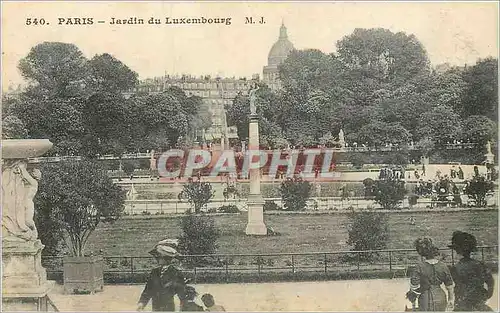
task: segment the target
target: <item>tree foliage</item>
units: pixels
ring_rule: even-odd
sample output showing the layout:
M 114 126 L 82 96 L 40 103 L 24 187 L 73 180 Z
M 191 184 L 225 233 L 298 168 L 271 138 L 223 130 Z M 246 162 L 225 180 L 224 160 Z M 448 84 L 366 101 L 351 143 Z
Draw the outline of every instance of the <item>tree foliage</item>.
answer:
M 348 229 L 348 239 L 347 244 L 351 246 L 353 251 L 381 250 L 387 248 L 387 243 L 389 238 L 388 221 L 388 217 L 386 214 L 371 212 L 353 212 L 348 215 L 347 225 Z M 376 253 L 359 253 L 360 260 L 367 261 L 371 260 L 376 257 Z
M 203 208 L 210 202 L 214 195 L 214 191 L 212 191 L 212 186 L 210 183 L 199 180 L 201 179 L 195 180 L 190 178 L 188 183 L 184 184 L 181 192 L 177 197 L 181 200 L 187 200 L 191 206 L 190 213 L 193 208 L 195 213 L 200 213 Z
M 473 115 L 483 115 L 496 122 L 498 122 L 498 59 L 490 58 L 485 58 L 487 59 L 480 60 L 473 66 L 469 67 L 464 71 L 463 78 L 467 84 L 465 89 L 463 92 L 463 105 L 461 113 L 466 117 Z
M 281 195 L 283 202 L 284 210 L 293 211 L 298 211 L 305 210 L 307 202 L 311 194 L 312 190 L 312 184 L 308 181 L 306 181 L 299 177 L 294 177 L 292 178 L 287 178 L 281 183 L 280 190 Z
M 35 198 L 35 206 L 38 211 L 36 220 L 46 228 L 49 219 L 55 233 L 63 229 L 67 245 L 74 256 L 84 256 L 86 243 L 92 233 L 101 222 L 113 222 L 119 218 L 124 209 L 125 192 L 108 177 L 106 170 L 94 161 L 84 160 L 80 161 L 61 162 L 51 165 L 42 166 L 42 176 L 37 194 Z M 51 239 L 48 244 L 53 244 Z M 45 237 L 41 236 L 42 242 Z
M 220 231 L 216 226 L 213 218 L 209 216 L 200 216 L 189 214 L 181 218 L 180 224 L 182 232 L 178 239 L 179 239 L 179 252 L 184 255 L 207 255 L 216 253 L 218 245 L 217 246 L 217 241 L 220 236 Z M 185 259 L 189 265 L 200 265 L 195 262 L 200 260 L 198 257 L 193 259 Z
M 468 137 L 478 139 L 487 136 L 490 123 L 482 121 L 473 131 L 468 131 L 470 123 L 465 124 L 467 117 L 481 115 L 496 123 L 497 91 L 497 59 L 482 60 L 472 67 L 440 67 L 432 70 L 425 48 L 413 34 L 395 33 L 386 29 L 377 28 L 373 29 L 357 29 L 337 42 L 337 52 L 329 55 L 314 49 L 294 50 L 278 68 L 283 86 L 282 90 L 271 92 L 264 88 L 259 91 L 259 102 L 263 104 L 260 114 L 260 135 L 262 144 L 268 146 L 281 142 L 293 145 L 315 147 L 319 144 L 335 146 L 333 139 L 342 127 L 345 133 L 347 142 L 380 147 L 388 144 L 403 146 L 411 142 L 432 141 L 433 149 L 425 149 L 422 154 L 436 154 L 448 143 Z M 228 110 L 229 125 L 236 125 L 241 139 L 248 137 L 248 122 L 249 106 L 247 97 L 239 94 Z
M 473 179 L 468 183 L 465 189 L 465 193 L 474 200 L 477 207 L 483 207 L 487 205 L 486 199 L 486 195 L 494 189 L 494 185 L 493 182 L 486 179 L 482 176 L 478 175 L 474 175 Z
M 120 156 L 124 153 L 156 149 L 167 149 L 176 145 L 180 139 L 193 140 L 195 130 L 209 128 L 211 115 L 199 97 L 188 97 L 181 89 L 172 87 L 160 94 L 152 95 L 138 94 L 128 98 L 123 95 L 137 84 L 137 74 L 113 56 L 106 53 L 95 56 L 88 61 L 75 45 L 55 42 L 45 42 L 32 48 L 28 55 L 20 61 L 19 68 L 23 76 L 30 81 L 30 86 L 20 96 L 9 103 L 9 115 L 14 115 L 24 124 L 29 138 L 45 138 L 54 143 L 54 147 L 48 154 L 68 155 L 72 154 L 90 157 L 106 154 Z
M 381 205 L 385 209 L 394 209 L 398 207 L 403 200 L 406 192 L 404 185 L 404 181 L 396 179 L 384 179 L 375 181 L 374 189 L 375 197 L 375 201 Z

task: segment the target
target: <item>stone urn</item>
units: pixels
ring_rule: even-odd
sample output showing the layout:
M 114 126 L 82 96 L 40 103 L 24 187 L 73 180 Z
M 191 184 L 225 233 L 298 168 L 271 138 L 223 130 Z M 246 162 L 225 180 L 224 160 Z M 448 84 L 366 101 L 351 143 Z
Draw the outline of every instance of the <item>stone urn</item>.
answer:
M 40 176 L 40 171 L 36 169 L 32 170 L 28 168 L 28 158 L 41 156 L 53 146 L 49 140 L 42 139 L 38 140 L 22 139 L 20 140 L 2 140 L 2 298 L 3 310 L 10 311 L 46 311 L 50 301 L 47 295 L 53 284 L 46 279 L 46 272 L 41 263 L 41 252 L 44 246 L 38 238 L 38 233 L 33 220 L 34 216 L 34 207 L 33 200 L 38 188 L 38 180 Z

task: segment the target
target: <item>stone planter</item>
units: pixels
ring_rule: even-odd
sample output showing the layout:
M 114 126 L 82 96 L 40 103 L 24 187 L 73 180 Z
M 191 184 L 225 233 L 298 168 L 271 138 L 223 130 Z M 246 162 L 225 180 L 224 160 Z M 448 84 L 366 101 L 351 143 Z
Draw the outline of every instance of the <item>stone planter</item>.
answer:
M 66 293 L 93 293 L 97 291 L 102 291 L 104 286 L 103 277 L 103 258 L 99 256 L 92 256 L 88 257 L 64 257 L 64 289 Z

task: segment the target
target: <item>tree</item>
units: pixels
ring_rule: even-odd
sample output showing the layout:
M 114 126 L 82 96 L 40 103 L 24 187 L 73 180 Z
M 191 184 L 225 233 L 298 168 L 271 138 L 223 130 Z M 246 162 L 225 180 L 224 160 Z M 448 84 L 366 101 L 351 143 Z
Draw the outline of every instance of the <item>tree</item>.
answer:
M 417 129 L 417 139 L 426 138 L 431 138 L 436 144 L 441 145 L 459 138 L 461 131 L 461 123 L 459 115 L 454 112 L 452 108 L 444 106 L 438 106 L 433 108 L 428 112 L 423 113 L 419 119 Z
M 85 136 L 82 140 L 84 147 L 84 153 L 86 156 L 93 157 L 99 154 L 103 155 L 108 154 L 112 154 L 116 156 L 120 156 L 126 152 L 130 139 L 133 135 L 129 126 L 133 123 L 137 123 L 139 121 L 131 121 L 128 109 L 122 96 L 118 94 L 103 92 L 97 92 L 88 98 L 82 108 L 82 118 L 85 130 Z
M 138 74 L 132 70 L 118 59 L 107 53 L 96 55 L 88 61 L 88 65 L 90 73 L 87 79 L 89 84 L 94 92 L 118 93 L 131 90 L 138 82 Z
M 370 146 L 381 147 L 388 143 L 403 145 L 407 144 L 410 138 L 410 135 L 408 131 L 398 123 L 387 123 L 378 121 L 374 121 L 374 122 L 364 125 L 355 135 L 351 135 L 351 138 L 356 138 L 357 142 L 366 143 Z
M 435 144 L 433 140 L 429 138 L 423 138 L 417 142 L 416 145 L 416 149 L 420 150 L 423 156 L 428 157 L 430 156 L 435 147 Z
M 119 218 L 124 209 L 125 191 L 113 183 L 106 170 L 94 161 L 83 160 L 79 161 L 61 162 L 54 164 L 50 164 L 42 166 L 42 176 L 37 194 L 35 198 L 35 206 L 38 210 L 37 219 L 45 228 L 44 221 L 50 220 L 50 224 L 54 227 L 50 231 L 58 232 L 62 229 L 66 235 L 66 243 L 74 256 L 85 256 L 85 248 L 88 238 L 101 222 L 113 222 Z
M 2 120 L 2 139 L 23 139 L 27 138 L 28 134 L 23 122 L 17 117 L 13 115 L 6 115 Z
M 44 42 L 33 47 L 25 58 L 21 59 L 18 66 L 22 76 L 35 84 L 38 92 L 50 98 L 57 97 L 68 97 L 79 96 L 84 88 L 85 78 L 88 77 L 89 70 L 87 60 L 77 46 L 72 44 L 57 42 Z
M 207 205 L 214 196 L 214 192 L 210 183 L 199 180 L 201 179 L 195 180 L 189 177 L 189 182 L 183 185 L 183 189 L 178 196 L 179 200 L 186 199 L 191 205 L 190 213 L 192 208 L 196 214 L 200 213 L 203 208 Z
M 375 201 L 379 204 L 385 209 L 393 209 L 397 208 L 404 198 L 406 191 L 404 185 L 404 181 L 399 180 L 395 179 L 384 179 L 375 181 L 374 191 L 375 193 Z
M 312 88 L 327 88 L 331 81 L 327 78 L 332 74 L 330 73 L 332 58 L 319 50 L 315 49 L 308 49 L 304 50 L 296 50 L 291 52 L 285 61 L 281 64 L 279 66 L 280 79 L 283 83 L 284 88 L 290 90 L 302 90 L 306 95 L 310 90 Z
M 462 139 L 484 146 L 487 141 L 496 141 L 498 129 L 496 123 L 487 117 L 482 115 L 473 115 L 464 120 Z
M 82 145 L 82 139 L 85 135 L 81 109 L 85 99 L 75 97 L 71 98 L 66 98 L 60 97 L 51 99 L 35 98 L 26 95 L 21 97 L 19 101 L 12 110 L 14 115 L 22 121 L 26 128 L 29 137 L 34 139 L 41 138 L 48 139 L 54 143 L 54 147 L 48 154 L 58 154 L 63 155 L 78 154 Z
M 197 216 L 190 214 L 182 217 L 180 225 L 182 232 L 178 239 L 179 239 L 179 252 L 184 255 L 207 255 L 216 253 L 217 247 L 217 241 L 220 236 L 220 232 L 216 226 L 213 218 L 209 216 Z M 202 261 L 198 258 L 189 259 L 184 259 L 189 265 L 199 265 L 198 261 Z
M 293 211 L 298 211 L 305 210 L 307 202 L 311 194 L 312 188 L 312 184 L 308 181 L 306 181 L 299 177 L 292 178 L 286 178 L 282 183 L 280 187 L 280 191 L 281 195 L 284 205 L 284 210 Z
M 237 126 L 237 132 L 238 136 L 241 140 L 245 140 L 248 138 L 249 130 L 248 130 L 250 110 L 250 105 L 248 97 L 243 95 L 240 92 L 234 99 L 230 105 L 226 105 L 226 110 L 227 120 L 228 126 Z
M 380 250 L 386 248 L 389 237 L 388 234 L 388 216 L 385 214 L 369 212 L 353 212 L 348 215 L 348 239 L 347 244 L 351 246 L 353 251 Z M 359 256 L 361 260 L 368 261 L 373 259 L 378 254 L 374 253 L 361 253 Z
M 358 72 L 364 77 L 363 81 L 373 79 L 375 83 L 388 82 L 401 84 L 413 77 L 430 72 L 430 63 L 423 45 L 419 41 L 414 35 L 408 35 L 402 32 L 393 33 L 389 30 L 380 28 L 370 29 L 364 29 L 356 28 L 352 34 L 344 37 L 337 44 L 337 57 L 345 69 L 353 73 Z
M 498 59 L 490 57 L 479 61 L 473 66 L 466 68 L 463 74 L 463 78 L 467 85 L 464 91 L 462 100 L 463 106 L 461 112 L 462 116 L 467 117 L 473 115 L 483 115 L 496 122 L 498 121 Z

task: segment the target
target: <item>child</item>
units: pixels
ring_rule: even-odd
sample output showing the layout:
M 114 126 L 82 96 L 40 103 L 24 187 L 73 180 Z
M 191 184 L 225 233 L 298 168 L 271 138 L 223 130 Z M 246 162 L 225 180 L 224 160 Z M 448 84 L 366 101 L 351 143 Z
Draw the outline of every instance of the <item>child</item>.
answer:
M 184 294 L 180 297 L 181 303 L 181 311 L 186 311 L 190 312 L 199 311 L 204 311 L 203 307 L 195 303 L 194 301 L 195 297 L 196 299 L 197 293 L 194 287 L 190 286 L 186 286 L 184 290 Z
M 207 308 L 206 311 L 223 312 L 225 312 L 225 310 L 223 306 L 215 304 L 214 297 L 210 294 L 207 293 L 202 296 L 201 299 L 206 307 Z

